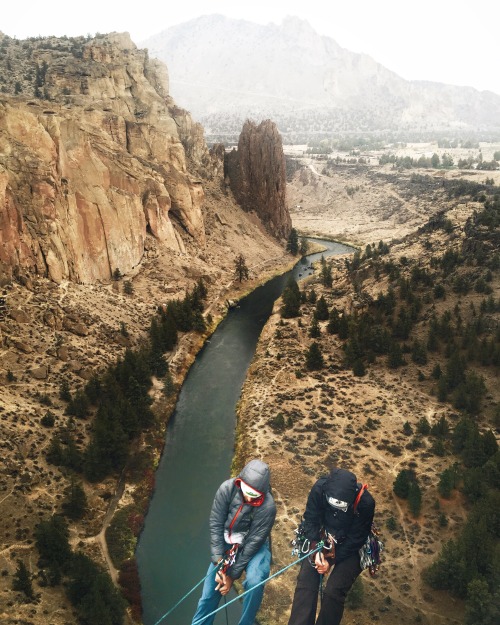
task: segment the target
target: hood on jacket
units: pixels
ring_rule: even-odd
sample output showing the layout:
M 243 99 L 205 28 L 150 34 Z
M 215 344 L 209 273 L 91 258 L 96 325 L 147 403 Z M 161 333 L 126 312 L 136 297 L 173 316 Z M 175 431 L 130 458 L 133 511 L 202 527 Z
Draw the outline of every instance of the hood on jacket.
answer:
M 268 492 L 270 487 L 270 470 L 267 464 L 258 459 L 254 459 L 247 463 L 238 476 L 242 480 L 247 484 L 259 492 L 264 494 Z
M 334 468 L 331 471 L 324 485 L 324 491 L 327 501 L 330 506 L 346 511 L 348 506 L 353 504 L 355 500 L 357 492 L 357 478 L 352 472 L 339 468 Z

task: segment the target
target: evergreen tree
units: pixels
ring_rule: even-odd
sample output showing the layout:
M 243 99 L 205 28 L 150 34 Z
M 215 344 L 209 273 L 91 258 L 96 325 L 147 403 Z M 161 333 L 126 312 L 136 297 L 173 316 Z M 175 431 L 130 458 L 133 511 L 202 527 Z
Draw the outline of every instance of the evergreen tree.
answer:
M 466 381 L 465 373 L 466 363 L 458 351 L 455 351 L 448 360 L 446 368 L 446 377 L 447 387 L 450 392 Z
M 68 594 L 71 601 L 76 608 L 81 622 L 85 625 L 122 625 L 125 612 L 125 602 L 119 591 L 114 586 L 109 575 L 84 554 L 78 553 L 73 556 L 69 569 Z
M 420 514 L 422 502 L 422 497 L 421 490 L 416 480 L 410 482 L 408 494 L 408 503 L 410 511 L 414 517 L 418 517 Z
M 309 331 L 309 337 L 312 338 L 319 338 L 321 334 L 321 333 L 317 318 L 314 315 L 313 317 Z
M 166 397 L 170 397 L 174 395 L 176 391 L 176 386 L 173 380 L 171 373 L 168 371 L 166 375 L 165 375 L 163 387 L 163 392 Z
M 37 548 L 40 554 L 42 561 L 50 567 L 53 565 L 61 566 L 69 560 L 71 555 L 71 549 L 69 543 L 69 532 L 67 523 L 60 515 L 53 515 L 49 520 L 40 522 L 35 528 L 34 534 Z
M 484 382 L 484 378 L 473 371 L 470 371 L 466 376 L 465 382 L 460 384 L 453 394 L 453 403 L 454 407 L 460 410 L 463 410 L 472 415 L 478 414 L 481 408 L 482 399 L 486 392 L 486 386 Z
M 401 367 L 405 363 L 400 345 L 397 341 L 393 341 L 388 354 L 388 365 L 391 369 L 395 369 Z
M 317 300 L 317 295 L 315 290 L 314 287 L 313 287 L 309 293 L 307 302 L 308 301 L 311 304 L 316 304 Z
M 417 432 L 422 435 L 428 435 L 430 432 L 431 427 L 429 422 L 426 417 L 421 417 L 417 425 Z
M 298 284 L 294 278 L 290 276 L 284 289 L 282 296 L 283 304 L 281 310 L 281 316 L 285 318 L 292 318 L 300 315 L 300 304 L 301 300 L 300 295 L 300 290 Z
M 244 280 L 248 280 L 249 276 L 249 270 L 246 263 L 245 257 L 240 253 L 235 260 L 235 272 L 236 278 L 240 283 Z
M 134 288 L 132 283 L 130 280 L 126 280 L 124 283 L 123 288 L 124 293 L 127 295 L 133 295 L 134 291 Z
M 457 471 L 456 467 L 447 467 L 440 475 L 438 486 L 439 493 L 443 498 L 448 499 L 451 497 L 452 490 L 456 487 L 457 479 Z
M 349 335 L 349 317 L 344 312 L 340 317 L 338 327 L 338 337 L 343 340 L 347 339 Z
M 398 474 L 393 484 L 393 490 L 396 495 L 397 496 L 403 499 L 407 499 L 410 489 L 410 484 L 415 480 L 415 476 L 413 471 L 409 469 L 402 469 Z
M 445 416 L 443 414 L 436 423 L 431 426 L 430 434 L 437 437 L 444 438 L 448 436 L 449 432 L 449 426 Z
M 61 466 L 63 463 L 64 454 L 61 442 L 58 436 L 53 436 L 50 443 L 46 453 L 46 458 L 48 463 L 57 466 Z
M 85 393 L 92 405 L 96 406 L 101 395 L 102 390 L 101 381 L 97 375 L 93 374 L 89 381 L 87 383 L 85 387 Z
M 316 301 L 315 315 L 318 321 L 325 321 L 329 319 L 329 315 L 328 306 L 324 296 L 322 296 Z
M 352 366 L 353 374 L 358 377 L 362 377 L 366 374 L 365 367 L 363 361 L 359 358 L 354 361 L 354 362 Z
M 90 404 L 89 400 L 87 396 L 83 390 L 79 389 L 76 393 L 74 397 L 70 400 L 66 408 L 66 414 L 82 419 L 86 419 L 89 414 Z
M 287 251 L 289 251 L 292 255 L 296 256 L 299 250 L 298 235 L 298 234 L 295 228 L 292 228 L 289 235 L 287 243 Z
M 500 590 L 496 589 L 492 594 L 487 583 L 484 579 L 474 579 L 467 585 L 467 595 L 465 615 L 465 625 L 497 625 L 500 621 Z
M 13 582 L 12 587 L 15 591 L 23 592 L 27 600 L 31 602 L 35 599 L 35 596 L 32 584 L 31 577 L 27 568 L 23 561 L 19 560 L 17 562 L 17 568 L 13 578 Z
M 111 579 L 107 573 L 101 572 L 92 581 L 91 588 L 78 605 L 78 610 L 81 620 L 88 625 L 93 625 L 98 623 L 102 625 L 122 625 L 125 613 L 126 602 L 114 585 Z
M 59 397 L 64 401 L 69 402 L 71 399 L 71 395 L 70 388 L 68 380 L 65 377 L 61 382 L 59 392 Z
M 442 371 L 440 366 L 438 362 L 434 367 L 432 371 L 431 375 L 435 380 L 439 380 L 440 379 L 442 375 Z
M 324 366 L 324 360 L 319 346 L 317 342 L 313 342 L 310 346 L 306 354 L 306 368 L 311 371 L 314 370 L 321 370 Z
M 414 363 L 423 365 L 427 364 L 427 351 L 424 345 L 417 340 L 414 340 L 412 347 L 412 360 Z
M 321 272 L 321 282 L 325 287 L 330 288 L 332 287 L 333 283 L 332 270 L 331 265 L 325 263 L 322 267 Z
M 438 557 L 424 573 L 424 579 L 433 589 L 447 590 L 456 596 L 465 596 L 467 585 L 467 564 L 463 547 L 459 541 L 450 540 L 444 544 Z
M 334 335 L 339 332 L 340 320 L 340 315 L 338 310 L 334 306 L 329 314 L 329 321 L 327 327 L 327 333 Z
M 302 256 L 308 255 L 307 254 L 309 248 L 309 244 L 306 237 L 303 235 L 300 239 L 300 244 L 299 251 Z
M 65 515 L 73 520 L 81 519 L 85 514 L 87 507 L 87 498 L 84 490 L 81 484 L 76 482 L 75 478 L 71 477 L 71 482 L 65 493 L 65 499 L 63 502 L 62 507 Z

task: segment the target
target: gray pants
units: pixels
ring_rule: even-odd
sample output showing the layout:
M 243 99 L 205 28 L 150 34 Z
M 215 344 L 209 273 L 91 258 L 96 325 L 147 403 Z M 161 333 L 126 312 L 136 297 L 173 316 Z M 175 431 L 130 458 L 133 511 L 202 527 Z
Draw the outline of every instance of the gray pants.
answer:
M 362 571 L 359 561 L 359 555 L 356 553 L 335 566 L 328 578 L 324 590 L 319 614 L 316 621 L 316 614 L 320 579 L 320 575 L 307 559 L 303 561 L 300 570 L 293 600 L 291 613 L 288 625 L 339 625 L 343 615 L 345 599 L 348 592 L 356 579 Z

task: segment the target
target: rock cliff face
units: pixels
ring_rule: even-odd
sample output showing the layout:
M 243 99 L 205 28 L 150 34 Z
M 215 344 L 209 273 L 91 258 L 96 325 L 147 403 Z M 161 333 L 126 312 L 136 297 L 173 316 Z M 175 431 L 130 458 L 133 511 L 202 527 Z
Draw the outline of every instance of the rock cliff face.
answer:
M 238 203 L 247 211 L 255 211 L 263 222 L 270 233 L 277 238 L 287 238 L 291 229 L 291 220 L 288 210 L 286 199 L 286 180 L 285 161 L 281 137 L 275 124 L 268 119 L 259 125 L 247 120 L 244 125 L 239 138 L 238 149 L 227 154 L 226 163 L 231 189 Z
M 204 141 L 202 128 L 183 110 L 175 106 L 168 94 L 167 68 L 160 62 L 149 60 L 147 51 L 137 49 L 127 34 L 113 34 L 94 38 L 29 40 L 21 42 L 0 36 L 0 73 L 8 78 L 2 91 L 9 91 L 9 81 L 15 81 L 14 96 L 4 95 L 0 98 L 0 272 L 8 277 L 14 271 L 28 269 L 58 282 L 67 279 L 86 283 L 109 278 L 117 267 L 123 274 L 138 265 L 144 253 L 146 235 L 150 234 L 170 249 L 182 252 L 190 240 L 203 247 L 205 240 L 202 206 L 204 193 L 200 176 L 210 178 L 222 171 L 221 160 L 211 156 Z M 10 72 L 5 66 L 5 49 Z

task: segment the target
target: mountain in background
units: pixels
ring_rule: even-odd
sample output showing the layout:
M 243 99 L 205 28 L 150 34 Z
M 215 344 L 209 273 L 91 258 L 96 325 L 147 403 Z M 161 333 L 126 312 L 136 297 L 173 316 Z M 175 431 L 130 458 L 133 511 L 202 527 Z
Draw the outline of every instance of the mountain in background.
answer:
M 140 45 L 148 48 L 150 55 L 163 60 L 168 66 L 172 93 L 178 102 L 190 112 L 205 128 L 208 137 L 237 135 L 246 118 L 258 119 L 273 118 L 285 139 L 326 135 L 330 133 L 396 133 L 422 136 L 437 132 L 455 135 L 480 134 L 486 136 L 500 133 L 500 96 L 491 92 L 431 82 L 405 80 L 364 54 L 353 53 L 341 47 L 331 38 L 317 34 L 307 22 L 295 17 L 287 17 L 280 26 L 272 23 L 263 25 L 216 15 L 207 15 L 172 27 L 144 41 Z

